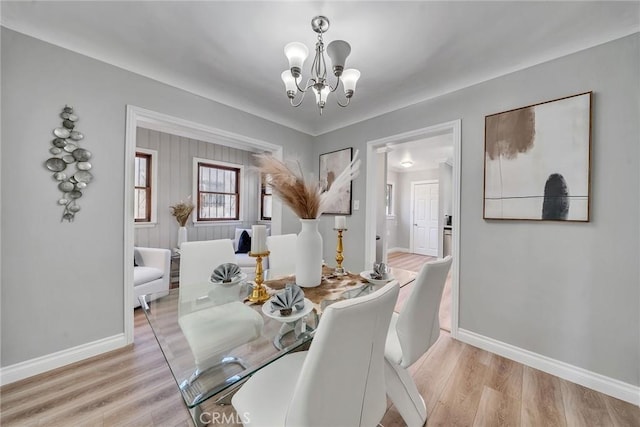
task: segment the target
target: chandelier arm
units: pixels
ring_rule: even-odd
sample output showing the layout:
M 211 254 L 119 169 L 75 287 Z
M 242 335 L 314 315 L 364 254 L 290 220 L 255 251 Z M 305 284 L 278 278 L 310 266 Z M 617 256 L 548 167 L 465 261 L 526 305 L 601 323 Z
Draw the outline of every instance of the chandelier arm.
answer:
M 303 93 L 306 93 L 310 88 L 314 86 L 315 82 L 315 80 L 311 78 L 309 78 L 307 82 L 306 88 L 302 89 L 296 80 L 296 85 L 299 91 Z
M 336 101 L 339 106 L 342 107 L 347 107 L 349 105 L 350 101 L 351 98 L 346 98 L 346 104 L 339 103 L 341 102 L 339 100 L 336 96 Z
M 335 86 L 331 86 L 330 84 L 327 84 L 330 90 L 330 93 L 335 92 L 338 88 L 340 85 L 341 80 L 340 79 L 339 77 L 336 77 L 336 81 Z
M 290 98 L 290 103 L 292 107 L 297 107 L 301 105 L 304 99 L 306 92 L 302 91 L 302 95 L 300 98 L 298 103 L 294 103 L 294 99 L 292 98 Z

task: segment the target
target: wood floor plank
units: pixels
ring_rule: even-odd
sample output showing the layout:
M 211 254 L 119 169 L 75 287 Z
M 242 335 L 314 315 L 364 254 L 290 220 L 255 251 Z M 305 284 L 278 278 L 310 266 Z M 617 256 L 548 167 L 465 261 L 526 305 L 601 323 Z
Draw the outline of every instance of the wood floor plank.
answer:
M 175 382 L 167 379 L 145 393 L 141 393 L 133 396 L 125 402 L 105 411 L 104 416 L 104 421 L 106 425 L 126 424 L 129 419 L 134 419 L 140 414 L 144 414 L 148 415 L 148 421 L 153 424 L 151 413 L 160 410 L 169 403 L 178 399 L 178 404 L 183 404 L 182 398 L 179 395 Z
M 522 425 L 534 427 L 543 426 L 555 426 L 562 427 L 567 425 L 566 421 L 561 388 L 561 382 L 558 378 L 535 369 L 527 367 L 523 367 L 522 405 L 521 416 Z
M 565 411 L 565 415 L 568 427 L 575 427 L 588 425 L 603 426 L 608 426 L 613 424 L 604 401 L 599 393 L 579 385 L 564 381 L 560 383 Z
M 409 253 L 403 252 L 394 252 L 387 254 L 387 264 L 391 267 L 395 267 L 415 272 L 419 271 L 423 264 L 429 261 L 437 259 L 436 257 L 429 256 Z
M 70 401 L 66 401 L 49 410 L 47 415 L 41 418 L 49 423 L 55 424 L 66 420 L 73 423 L 77 420 L 81 420 L 92 413 L 103 413 L 107 410 L 125 405 L 130 399 L 138 394 L 144 394 L 149 399 L 153 398 L 152 392 L 159 383 L 167 380 L 168 368 L 161 366 L 145 372 L 142 376 L 132 377 L 95 390 L 90 394 Z
M 451 338 L 449 334 L 441 333 L 438 340 L 427 353 L 425 361 L 417 372 L 413 373 L 413 377 L 420 393 L 425 401 L 428 416 L 433 412 L 450 378 L 457 367 L 465 345 Z
M 483 382 L 489 368 L 479 360 L 484 357 L 485 351 L 471 346 L 465 346 L 454 371 L 439 399 L 429 420 L 429 426 L 468 426 L 472 425 L 476 415 L 484 387 Z
M 612 422 L 615 427 L 636 427 L 640 426 L 640 407 L 631 404 L 609 396 L 602 395 L 604 401 L 607 408 L 608 413 L 611 418 Z
M 193 426 L 190 414 L 181 397 L 179 397 L 179 400 L 174 399 L 169 403 L 158 409 L 151 411 L 151 415 L 155 426 L 173 426 L 184 425 Z
M 391 405 L 387 410 L 380 424 L 385 427 L 402 427 L 406 426 L 406 424 L 397 410 L 395 406 Z
M 520 425 L 521 409 L 520 400 L 513 398 L 502 392 L 495 390 L 492 387 L 484 386 L 473 424 L 474 427 L 507 427 Z
M 495 354 L 491 354 L 490 369 L 485 380 L 485 384 L 493 389 L 521 402 L 522 396 L 523 365 Z

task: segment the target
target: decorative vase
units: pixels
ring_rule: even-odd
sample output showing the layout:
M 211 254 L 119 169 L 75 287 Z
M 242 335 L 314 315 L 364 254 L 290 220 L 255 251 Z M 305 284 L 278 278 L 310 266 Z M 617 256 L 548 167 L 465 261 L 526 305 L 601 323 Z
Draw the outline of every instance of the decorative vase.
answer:
M 319 219 L 300 219 L 301 223 L 301 232 L 297 235 L 296 252 L 296 263 L 295 268 L 296 284 L 302 287 L 314 287 L 320 285 L 322 277 L 322 260 L 323 242 L 322 237 L 318 230 Z
M 179 249 L 181 246 L 181 244 L 187 241 L 187 228 L 184 226 L 180 226 L 178 230 L 178 235 L 177 248 Z

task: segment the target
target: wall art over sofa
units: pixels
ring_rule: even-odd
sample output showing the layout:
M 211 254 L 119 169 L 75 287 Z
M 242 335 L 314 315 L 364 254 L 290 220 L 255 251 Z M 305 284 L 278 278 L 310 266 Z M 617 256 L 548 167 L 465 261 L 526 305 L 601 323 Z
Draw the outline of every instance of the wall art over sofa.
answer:
M 483 214 L 484 219 L 522 219 L 526 220 L 589 221 L 591 120 L 592 91 L 538 104 L 486 116 L 485 125 L 484 205 Z

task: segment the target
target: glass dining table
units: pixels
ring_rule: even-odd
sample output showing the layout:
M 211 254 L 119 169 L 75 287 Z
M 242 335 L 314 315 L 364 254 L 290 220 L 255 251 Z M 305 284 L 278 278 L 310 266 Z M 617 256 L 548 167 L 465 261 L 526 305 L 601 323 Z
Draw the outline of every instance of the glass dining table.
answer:
M 196 426 L 205 425 L 200 404 L 217 395 L 220 402 L 255 372 L 288 353 L 304 349 L 312 339 L 324 309 L 333 302 L 367 294 L 380 287 L 371 285 L 359 275 L 332 276 L 332 269 L 324 268 L 322 284 L 314 288 L 303 288 L 306 300 L 304 311 L 294 313 L 288 317 L 283 317 L 270 309 L 270 303 L 254 304 L 242 299 L 249 288 L 249 282 L 236 287 L 223 288 L 220 284 L 206 283 L 180 287 L 167 291 L 140 296 L 141 306 Z M 270 294 L 275 294 L 289 283 L 295 283 L 295 277 L 268 278 L 264 283 Z M 391 269 L 391 275 L 402 287 L 414 280 L 416 273 L 399 269 Z

